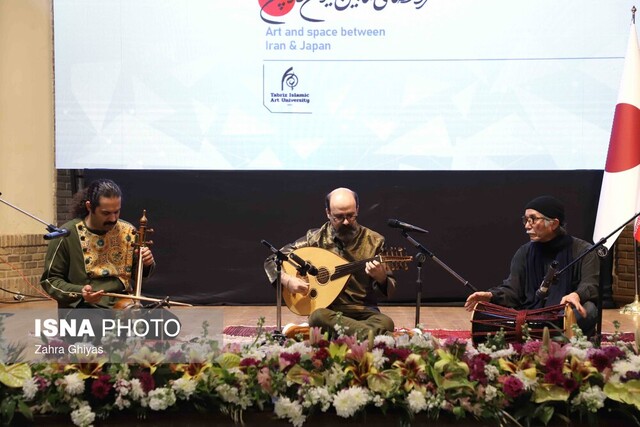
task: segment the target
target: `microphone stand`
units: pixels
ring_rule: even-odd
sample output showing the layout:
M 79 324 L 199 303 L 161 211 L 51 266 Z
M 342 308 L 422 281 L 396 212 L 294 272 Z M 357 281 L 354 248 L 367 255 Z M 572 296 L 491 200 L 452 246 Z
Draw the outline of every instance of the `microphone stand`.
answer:
M 29 217 L 45 225 L 47 230 L 49 234 L 43 236 L 44 240 L 49 240 L 57 237 L 61 237 L 65 236 L 69 234 L 68 230 L 58 228 L 52 224 L 48 224 L 44 221 L 37 217 L 4 200 L 0 198 L 0 202 L 1 202 L 11 207 Z M 3 194 L 0 191 L 0 196 Z
M 474 293 L 477 289 L 448 266 L 438 258 L 422 244 L 409 235 L 407 231 L 403 230 L 401 234 L 420 251 L 420 255 L 424 256 L 426 254 L 435 262 L 459 281 L 466 287 L 470 288 Z M 417 297 L 416 312 L 416 327 L 419 321 L 419 313 L 421 301 L 421 282 L 419 277 L 419 288 L 420 292 Z M 421 268 L 420 258 L 416 257 L 419 261 L 419 268 Z
M 419 252 L 415 257 L 417 264 L 416 294 L 416 301 L 415 322 L 415 326 L 418 327 L 420 320 L 420 311 L 422 295 L 422 279 L 421 281 L 422 266 L 425 260 L 426 260 L 426 256 L 423 252 Z
M 268 247 L 274 255 L 274 261 L 276 265 L 276 329 L 273 333 L 273 336 L 278 342 L 283 343 L 286 338 L 282 332 L 282 283 L 281 279 L 282 265 L 285 260 L 288 260 L 288 257 L 275 247 L 265 240 L 261 240 L 261 243 Z
M 562 274 L 574 265 L 579 262 L 587 255 L 595 250 L 600 258 L 603 258 L 607 256 L 609 250 L 604 245 L 610 237 L 615 234 L 640 215 L 639 211 L 609 234 L 596 242 L 586 249 L 563 268 L 555 272 L 551 280 L 551 284 Z M 600 286 L 598 286 L 597 316 L 596 331 L 596 340 L 599 345 L 600 340 L 602 317 L 602 298 Z
M 612 232 L 598 241 L 585 250 L 579 255 L 564 267 L 556 272 L 551 280 L 554 280 L 564 272 L 581 260 L 588 254 L 596 250 L 599 257 L 603 258 L 607 256 L 609 250 L 603 246 L 611 236 L 615 234 L 640 215 L 640 212 L 636 212 L 632 217 L 617 228 Z

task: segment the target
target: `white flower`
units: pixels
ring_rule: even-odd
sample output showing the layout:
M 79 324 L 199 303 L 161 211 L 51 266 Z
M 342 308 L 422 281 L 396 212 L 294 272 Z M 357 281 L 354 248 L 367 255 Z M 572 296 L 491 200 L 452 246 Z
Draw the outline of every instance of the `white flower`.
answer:
M 148 395 L 149 399 L 148 406 L 149 404 L 150 409 L 157 411 L 164 410 L 176 403 L 176 398 L 175 394 L 172 389 L 164 388 L 157 388 L 157 389 L 150 391 Z
M 71 396 L 83 394 L 85 387 L 84 381 L 77 372 L 72 374 L 66 375 L 63 379 L 63 387 L 66 393 Z
M 396 347 L 400 348 L 401 347 L 408 347 L 410 344 L 410 337 L 406 334 L 401 334 L 395 338 L 396 343 Z
M 180 378 L 175 380 L 172 385 L 172 389 L 176 392 L 177 396 L 184 400 L 188 400 L 195 391 L 197 383 L 195 380 L 191 379 L 184 378 Z
M 384 356 L 384 350 L 381 348 L 374 348 L 372 351 L 373 360 L 372 361 L 374 367 L 379 370 L 383 368 L 384 364 L 389 360 L 388 358 Z
M 327 372 L 325 374 L 325 383 L 330 390 L 334 390 L 342 384 L 347 374 L 343 371 L 341 367 L 336 364 L 330 367 L 332 368 Z
M 215 390 L 219 394 L 221 399 L 226 402 L 230 403 L 234 403 L 236 404 L 240 402 L 238 389 L 227 384 L 222 384 L 217 386 Z
M 497 388 L 492 385 L 488 385 L 485 389 L 485 400 L 486 402 L 490 402 L 495 399 L 498 395 L 498 391 Z
M 222 400 L 229 403 L 235 404 L 239 406 L 244 410 L 252 404 L 250 397 L 241 392 L 238 388 L 231 386 L 227 384 L 222 384 L 215 388 Z
M 594 413 L 604 406 L 604 402 L 607 397 L 606 395 L 599 386 L 594 386 L 586 389 L 580 392 L 571 402 L 572 405 L 577 406 L 584 405 L 589 411 Z
M 309 408 L 316 405 L 320 405 L 321 412 L 327 412 L 327 411 L 331 405 L 331 394 L 326 387 L 311 387 L 303 391 L 301 389 L 301 393 L 304 397 L 302 404 L 305 408 Z
M 114 387 L 115 390 L 119 395 L 124 396 L 128 395 L 132 387 L 130 382 L 126 380 L 122 379 L 119 379 L 115 382 Z
M 266 343 L 258 348 L 254 347 L 247 347 L 245 352 L 240 355 L 244 358 L 253 358 L 257 360 L 265 360 L 273 357 L 278 358 L 281 352 L 286 351 L 286 350 L 283 346 L 279 344 L 270 343 Z
M 36 382 L 36 378 L 32 378 L 28 378 L 24 380 L 22 388 L 23 394 L 26 401 L 30 401 L 30 400 L 34 399 L 35 396 L 38 390 L 38 386 Z
M 627 359 L 621 359 L 614 362 L 613 366 L 613 370 L 615 374 L 621 375 L 625 375 L 628 371 L 635 372 L 640 371 L 640 355 L 635 355 L 631 354 L 633 355 L 628 355 Z
M 346 334 L 349 329 L 349 327 L 347 326 L 345 326 L 339 323 L 336 323 L 334 326 L 334 330 L 335 330 L 338 336 L 342 336 Z
M 421 392 L 415 389 L 409 393 L 407 397 L 407 401 L 410 409 L 412 413 L 416 414 L 428 408 L 426 398 L 426 396 Z
M 248 351 L 242 354 L 242 358 L 251 358 L 257 360 L 264 360 L 268 357 L 265 351 L 263 351 L 263 348 L 256 348 L 252 347 L 248 349 Z
M 204 363 L 209 360 L 213 357 L 213 353 L 210 345 L 202 343 L 188 343 L 188 346 L 184 349 L 185 357 L 185 362 L 190 363 Z
M 508 349 L 504 349 L 495 351 L 493 351 L 490 355 L 492 359 L 498 359 L 502 358 L 506 359 L 512 356 L 517 354 L 517 353 L 510 343 Z
M 130 381 L 130 392 L 131 398 L 135 401 L 141 401 L 145 394 L 144 390 L 141 383 L 139 379 L 135 378 Z
M 491 381 L 495 380 L 499 375 L 499 369 L 495 366 L 490 364 L 486 364 L 488 365 L 485 365 L 484 372 L 488 380 Z
M 91 426 L 95 419 L 95 413 L 92 412 L 90 406 L 84 402 L 85 404 L 81 406 L 77 409 L 71 412 L 71 419 L 73 423 L 77 426 L 84 427 Z
M 493 359 L 498 359 L 502 358 L 506 359 L 512 356 L 518 354 L 510 343 L 506 349 L 497 349 L 496 346 L 489 346 L 485 343 L 480 343 L 477 347 L 477 352 L 480 353 L 489 355 Z
M 526 376 L 525 371 L 519 370 L 513 375 L 516 376 L 522 382 L 525 389 L 526 390 L 534 390 L 538 387 L 538 383 L 536 379 L 532 379 Z
M 433 342 L 431 338 L 431 333 L 415 333 L 410 340 L 410 344 L 413 346 L 424 349 L 429 349 L 433 348 Z
M 274 408 L 274 412 L 278 418 L 283 419 L 287 419 L 296 427 L 301 427 L 305 421 L 306 417 L 303 413 L 303 408 L 301 404 L 296 401 L 292 401 L 288 398 L 284 397 L 280 397 L 275 401 Z
M 309 354 L 313 352 L 313 349 L 306 343 L 308 342 L 296 342 L 290 346 L 286 348 L 286 352 L 289 353 L 299 353 L 301 356 Z
M 396 343 L 394 337 L 386 335 L 379 335 L 374 338 L 374 346 L 376 346 L 380 344 L 384 344 L 387 347 L 394 348 Z
M 478 345 L 476 349 L 478 353 L 479 353 L 490 355 L 493 351 L 497 350 L 495 346 L 488 347 L 486 342 L 484 342 L 479 344 Z
M 586 348 L 581 348 L 570 346 L 568 346 L 568 356 L 573 356 L 581 360 L 586 360 L 588 356 L 588 349 Z
M 131 402 L 127 399 L 123 398 L 122 395 L 118 395 L 115 400 L 114 404 L 119 410 L 123 410 L 128 408 L 131 406 Z
M 333 404 L 336 410 L 337 415 L 344 418 L 347 418 L 352 416 L 369 402 L 370 398 L 368 391 L 360 387 L 355 386 L 338 391 L 333 398 Z
M 383 406 L 385 402 L 385 399 L 381 396 L 377 394 L 371 399 L 371 400 L 374 405 L 379 408 Z
M 588 349 L 593 347 L 593 343 L 588 340 L 586 336 L 582 335 L 578 337 L 577 335 L 572 336 L 570 339 L 571 348 L 582 349 Z

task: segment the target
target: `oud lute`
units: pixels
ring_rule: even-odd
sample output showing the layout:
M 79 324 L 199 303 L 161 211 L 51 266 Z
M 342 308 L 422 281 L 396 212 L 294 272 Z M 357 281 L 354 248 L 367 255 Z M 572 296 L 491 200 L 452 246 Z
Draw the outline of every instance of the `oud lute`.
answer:
M 348 280 L 350 275 L 365 268 L 366 262 L 375 260 L 386 265 L 391 270 L 408 269 L 407 264 L 413 257 L 404 255 L 404 249 L 398 249 L 392 248 L 372 258 L 352 262 L 348 262 L 338 255 L 325 249 L 314 247 L 305 247 L 292 251 L 297 255 L 317 268 L 319 273 L 315 276 L 309 275 L 301 276 L 294 265 L 288 262 L 283 263 L 284 272 L 290 275 L 298 277 L 309 283 L 309 292 L 305 295 L 297 293 L 292 293 L 283 287 L 282 292 L 287 307 L 294 313 L 301 315 L 308 315 L 316 309 L 325 308 L 331 304 L 342 291 Z

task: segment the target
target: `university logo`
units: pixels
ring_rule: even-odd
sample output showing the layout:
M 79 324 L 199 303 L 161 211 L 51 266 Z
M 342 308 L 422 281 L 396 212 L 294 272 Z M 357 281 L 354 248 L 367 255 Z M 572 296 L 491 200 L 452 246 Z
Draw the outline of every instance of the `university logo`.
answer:
M 309 92 L 305 91 L 304 82 L 301 84 L 302 90 L 297 86 L 301 83 L 292 65 L 284 70 L 277 66 L 264 66 L 263 72 L 264 76 L 263 85 L 264 85 L 263 102 L 268 111 L 272 113 L 301 114 L 310 114 L 312 111 L 311 101 L 312 97 Z
M 293 72 L 293 67 L 291 67 L 285 71 L 282 77 L 281 84 L 281 90 L 284 91 L 286 85 L 290 90 L 294 89 L 297 85 L 298 83 L 298 79 L 297 75 Z

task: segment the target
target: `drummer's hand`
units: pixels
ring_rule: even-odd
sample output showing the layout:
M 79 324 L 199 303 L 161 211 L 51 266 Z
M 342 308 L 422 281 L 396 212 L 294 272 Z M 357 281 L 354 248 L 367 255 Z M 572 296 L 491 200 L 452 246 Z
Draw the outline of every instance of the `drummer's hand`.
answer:
M 387 279 L 387 274 L 385 266 L 376 260 L 371 260 L 373 261 L 366 262 L 365 269 L 366 274 L 373 278 L 377 283 L 384 284 Z
M 103 289 L 95 292 L 93 292 L 91 285 L 88 284 L 83 286 L 82 291 L 82 298 L 83 298 L 85 302 L 92 304 L 98 303 L 102 297 L 104 293 Z
M 560 302 L 561 306 L 562 305 L 569 303 L 577 310 L 582 317 L 586 317 L 587 313 L 585 308 L 581 304 L 579 295 L 575 292 L 573 292 L 564 296 Z
M 467 299 L 465 303 L 464 308 L 468 311 L 472 311 L 474 308 L 477 302 L 483 301 L 484 302 L 489 302 L 492 297 L 492 293 L 484 291 L 477 291 L 470 295 Z
M 299 293 L 305 295 L 309 292 L 309 283 L 300 278 L 290 275 L 283 272 L 281 276 L 282 286 L 290 292 L 294 294 Z
M 154 258 L 152 253 L 149 247 L 143 246 L 141 249 L 142 256 L 141 257 L 143 265 L 146 267 L 152 266 L 154 263 Z

